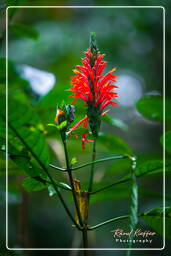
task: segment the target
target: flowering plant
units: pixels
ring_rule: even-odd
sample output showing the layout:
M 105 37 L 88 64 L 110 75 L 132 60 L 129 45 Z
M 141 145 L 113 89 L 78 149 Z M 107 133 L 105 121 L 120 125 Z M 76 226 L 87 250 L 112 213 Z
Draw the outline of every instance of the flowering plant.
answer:
M 57 105 L 56 116 L 55 111 L 57 100 L 53 90 L 40 101 L 37 105 L 33 102 L 34 110 L 28 104 L 18 100 L 12 88 L 9 94 L 8 132 L 9 136 L 9 141 L 6 147 L 4 134 L 1 130 L 1 152 L 11 164 L 11 159 L 17 170 L 17 174 L 23 179 L 22 183 L 24 187 L 28 192 L 47 189 L 49 196 L 56 195 L 63 206 L 65 211 L 71 222 L 70 229 L 77 230 L 82 234 L 82 246 L 84 249 L 84 254 L 88 256 L 88 250 L 85 249 L 91 247 L 90 231 L 98 229 L 110 223 L 115 223 L 119 220 L 127 219 L 129 222 L 129 249 L 134 246 L 132 243 L 135 232 L 131 232 L 138 227 L 138 219 L 142 218 L 160 234 L 162 234 L 162 223 L 163 209 L 159 208 L 143 213 L 138 213 L 138 189 L 137 178 L 151 174 L 162 172 L 163 162 L 159 159 L 154 159 L 138 163 L 141 159 L 141 156 L 137 158 L 130 147 L 120 137 L 110 134 L 104 134 L 100 133 L 101 124 L 103 120 L 113 125 L 114 119 L 108 115 L 110 108 L 117 106 L 117 78 L 114 74 L 115 68 L 105 74 L 104 70 L 107 63 L 97 47 L 96 37 L 95 33 L 91 33 L 90 38 L 90 44 L 82 61 L 82 65 L 77 65 L 74 71 L 74 75 L 71 79 L 70 93 L 68 101 L 73 101 L 68 104 L 63 103 Z M 91 224 L 93 215 L 91 212 L 93 201 L 95 199 L 105 200 L 105 196 L 113 200 L 121 197 L 124 191 L 125 197 L 130 199 L 128 207 L 129 214 L 115 217 L 112 212 L 112 218 L 95 225 Z M 136 105 L 137 110 L 145 117 L 155 121 L 162 121 L 162 100 L 160 96 L 156 95 L 141 98 Z M 126 163 L 128 173 L 119 178 L 109 176 L 108 168 L 104 167 L 103 170 L 107 170 L 107 174 L 104 178 L 102 169 L 96 170 L 95 167 L 100 163 L 107 163 L 113 160 L 112 171 L 116 170 Z M 76 155 L 81 152 L 86 156 L 90 154 L 91 160 L 82 164 L 77 164 L 77 157 L 71 157 L 71 153 L 68 149 L 69 144 L 72 145 L 72 139 L 74 136 L 81 145 L 84 152 L 79 145 Z M 107 148 L 112 155 L 104 158 L 100 158 L 97 154 L 100 150 L 99 143 Z M 77 101 L 84 106 L 81 116 L 78 119 L 78 110 L 76 102 Z M 54 120 L 54 122 L 49 124 L 52 128 L 46 129 L 44 125 L 48 123 L 44 118 L 45 111 L 49 120 Z M 6 117 L 1 114 L 2 130 L 6 128 L 5 119 Z M 166 134 L 166 140 L 169 141 L 171 132 L 169 130 Z M 166 214 L 169 219 L 171 208 L 166 208 Z M 122 230 L 115 230 L 113 236 L 122 233 Z M 60 165 L 56 163 L 56 155 L 61 160 Z M 70 208 L 67 199 L 72 201 L 73 209 Z M 87 166 L 87 170 L 81 177 L 81 171 Z M 49 107 L 53 97 L 55 100 L 52 108 Z M 49 161 L 49 145 L 51 148 L 51 158 Z M 166 161 L 166 168 L 170 169 L 169 161 Z M 166 149 L 170 155 L 170 148 L 168 143 Z M 57 171 L 63 174 L 60 176 L 56 175 Z M 22 211 L 21 218 L 25 225 Z M 22 200 L 25 204 L 25 193 Z M 56 179 L 60 177 L 64 178 L 60 181 Z M 8 180 L 13 182 L 13 176 Z M 3 100 L 0 104 L 4 107 Z M 23 248 L 28 246 L 23 243 Z M 161 143 L 163 143 L 163 137 L 161 137 Z M 52 112 L 53 118 L 49 117 Z M 97 181 L 98 176 L 102 177 Z M 28 176 L 23 178 L 23 174 Z M 22 100 L 27 99 L 28 95 Z M 63 150 L 60 149 L 62 144 Z M 125 172 L 124 166 L 122 171 Z M 122 186 L 119 191 L 120 184 Z M 66 190 L 66 194 L 62 193 Z M 127 209 L 126 205 L 123 209 Z
M 82 65 L 77 65 L 73 71 L 76 75 L 71 78 L 72 87 L 68 90 L 72 93 L 69 97 L 75 98 L 72 102 L 73 104 L 79 99 L 86 103 L 86 113 L 85 117 L 70 128 L 71 123 L 74 122 L 74 113 L 75 109 L 73 105 L 69 105 L 63 104 L 59 107 L 57 109 L 55 120 L 56 125 L 50 123 L 49 125 L 55 126 L 59 129 L 64 148 L 66 163 L 66 169 L 62 170 L 67 172 L 69 177 L 72 192 L 75 205 L 74 219 L 62 199 L 63 204 L 74 224 L 83 234 L 83 244 L 84 248 L 88 247 L 87 231 L 94 229 L 96 227 L 89 227 L 88 221 L 89 203 L 93 187 L 94 165 L 98 162 L 102 162 L 107 160 L 122 159 L 126 158 L 130 159 L 132 164 L 133 194 L 132 198 L 133 204 L 131 209 L 132 213 L 131 218 L 131 229 L 137 224 L 137 192 L 136 177 L 134 173 L 136 162 L 136 157 L 129 155 L 116 155 L 109 158 L 98 160 L 96 162 L 96 141 L 98 138 L 102 116 L 106 115 L 110 109 L 104 110 L 107 106 L 116 106 L 118 102 L 113 101 L 117 96 L 115 89 L 118 87 L 114 84 L 116 81 L 116 76 L 112 74 L 116 69 L 114 68 L 104 75 L 102 74 L 107 63 L 103 59 L 105 55 L 100 53 L 97 46 L 95 33 L 90 33 L 90 48 L 84 53 L 86 57 L 82 59 Z M 75 131 L 74 135 L 77 139 L 78 137 L 76 133 L 77 128 L 80 126 L 86 131 L 82 133 L 82 149 L 85 149 L 85 145 L 89 142 L 93 142 L 92 158 L 92 162 L 79 166 L 73 167 L 74 160 L 69 161 L 69 157 L 67 149 L 67 138 Z M 81 188 L 81 182 L 77 179 L 73 179 L 72 171 L 82 168 L 87 165 L 91 165 L 89 183 L 87 190 L 83 191 Z M 93 140 L 87 139 L 87 132 L 88 124 L 90 129 L 88 132 L 92 134 Z M 61 170 L 62 169 L 51 164 L 50 166 L 55 169 Z M 98 227 L 106 223 L 100 223 L 97 227 Z M 102 188 L 104 191 L 106 188 Z M 124 216 L 120 218 L 126 218 Z M 85 256 L 87 253 L 85 250 Z

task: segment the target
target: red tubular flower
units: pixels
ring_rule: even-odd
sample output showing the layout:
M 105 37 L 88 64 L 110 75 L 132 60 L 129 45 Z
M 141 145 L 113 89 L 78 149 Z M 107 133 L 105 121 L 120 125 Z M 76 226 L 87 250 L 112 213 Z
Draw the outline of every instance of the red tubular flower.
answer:
M 82 135 L 82 147 L 83 151 L 85 148 L 85 144 L 88 144 L 88 142 L 94 142 L 94 140 L 91 140 L 86 138 L 87 136 L 86 132 L 85 134 L 84 132 Z
M 77 65 L 75 70 L 73 71 L 76 75 L 71 78 L 71 82 L 73 87 L 68 90 L 73 93 L 68 97 L 73 97 L 74 99 L 72 103 L 74 104 L 78 98 L 82 100 L 87 103 L 87 116 L 76 124 L 71 130 L 75 129 L 81 124 L 86 127 L 88 122 L 91 129 L 93 136 L 97 138 L 100 127 L 101 121 L 101 116 L 105 115 L 108 111 L 102 112 L 108 105 L 114 106 L 118 104 L 112 100 L 117 97 L 117 93 L 115 91 L 116 85 L 113 84 L 116 82 L 116 76 L 112 74 L 116 69 L 114 68 L 110 71 L 104 75 L 102 75 L 104 69 L 107 63 L 107 62 L 103 60 L 105 54 L 102 54 L 98 51 L 96 45 L 95 36 L 93 33 L 90 40 L 90 48 L 85 52 L 85 56 L 82 60 L 82 65 Z
M 73 71 L 76 75 L 71 78 L 72 80 L 72 84 L 74 87 L 70 89 L 68 89 L 74 93 L 68 97 L 73 97 L 76 99 L 71 103 L 75 103 L 75 101 L 79 98 L 86 102 L 88 104 L 93 102 L 94 106 L 98 106 L 102 110 L 109 105 L 115 106 L 117 103 L 112 101 L 114 97 L 117 97 L 117 93 L 114 92 L 114 89 L 118 87 L 112 83 L 116 82 L 116 76 L 112 74 L 116 69 L 114 67 L 111 71 L 104 75 L 102 75 L 102 73 L 107 63 L 107 62 L 103 61 L 103 59 L 105 55 L 103 54 L 101 55 L 99 51 L 96 56 L 94 58 L 94 64 L 92 67 L 90 62 L 93 57 L 93 55 L 90 49 L 88 49 L 85 53 L 85 57 L 82 61 L 83 66 L 77 65 L 77 69 L 73 70 Z

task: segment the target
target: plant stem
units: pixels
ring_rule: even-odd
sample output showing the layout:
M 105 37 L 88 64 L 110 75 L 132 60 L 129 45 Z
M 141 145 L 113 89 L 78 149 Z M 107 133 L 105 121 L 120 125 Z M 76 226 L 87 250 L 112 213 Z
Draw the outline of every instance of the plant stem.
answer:
M 67 170 L 71 186 L 72 190 L 73 197 L 75 205 L 76 211 L 77 211 L 77 215 L 79 220 L 79 224 L 83 227 L 83 223 L 81 215 L 79 206 L 77 200 L 76 194 L 74 186 L 74 180 L 73 182 L 72 172 L 70 168 L 69 158 L 68 155 L 66 143 L 66 140 L 61 136 L 62 141 L 63 143 L 65 155 L 66 163 Z
M 50 164 L 49 165 L 49 166 L 60 171 L 66 172 L 68 170 L 64 168 L 63 168 Z
M 98 224 L 94 226 L 88 228 L 88 230 L 92 230 L 107 224 L 115 221 L 120 219 L 124 219 L 129 218 L 129 215 L 124 215 L 126 216 L 121 216 L 113 218 Z
M 124 183 L 130 180 L 131 180 L 131 178 L 127 178 L 127 179 L 117 181 L 106 186 L 91 192 L 90 194 L 92 195 L 105 190 L 111 188 L 112 186 Z
M 131 194 L 130 211 L 130 230 L 134 230 L 135 229 L 138 222 L 138 185 L 137 183 L 135 169 L 136 171 L 136 157 L 130 157 L 130 158 L 132 162 L 132 174 L 131 172 L 132 178 L 132 183 Z M 131 254 L 131 250 L 128 250 L 127 252 L 127 256 L 130 256 Z M 130 242 L 134 237 L 134 236 L 135 235 L 131 234 L 130 238 Z M 129 248 L 132 248 L 132 242 L 129 243 Z
M 78 166 L 72 168 L 71 170 L 76 170 L 87 166 L 90 165 L 106 161 L 113 160 L 121 159 L 128 158 L 126 155 L 116 155 L 114 156 L 102 159 L 100 159 L 86 163 L 82 165 Z
M 93 146 L 92 157 L 92 161 L 90 175 L 89 183 L 88 190 L 89 194 L 92 190 L 93 183 L 94 171 L 94 163 L 96 156 L 96 139 L 94 138 Z
M 92 165 L 94 162 L 94 164 L 106 161 L 112 160 L 123 159 L 128 158 L 128 156 L 126 155 L 114 155 L 114 156 L 101 159 L 100 159 L 86 163 L 82 165 L 81 165 L 71 168 L 71 171 L 76 171 L 74 170 L 80 169 L 87 166 Z M 49 166 L 60 171 L 66 172 L 68 170 L 64 168 L 63 168 L 50 164 L 49 165 Z

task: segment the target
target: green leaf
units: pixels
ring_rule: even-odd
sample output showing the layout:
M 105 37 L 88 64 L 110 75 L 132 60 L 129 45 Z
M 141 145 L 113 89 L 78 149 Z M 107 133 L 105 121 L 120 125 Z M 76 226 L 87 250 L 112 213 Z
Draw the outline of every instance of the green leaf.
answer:
M 163 120 L 163 98 L 160 96 L 145 96 L 138 100 L 136 104 L 136 107 L 140 114 L 144 117 L 150 120 L 158 122 L 162 122 Z M 165 101 L 166 113 L 166 121 L 170 121 L 171 119 L 171 101 L 170 99 L 166 99 Z
M 35 164 L 32 160 L 30 154 L 29 156 L 29 152 L 24 148 L 22 146 L 20 150 L 17 149 L 17 147 L 8 142 L 8 153 L 9 159 L 10 159 L 19 167 L 18 171 L 21 175 L 21 173 L 25 174 L 24 173 L 30 176 L 40 175 L 42 172 L 44 175 L 44 172 L 37 166 Z M 1 138 L 0 139 L 0 146 L 1 150 L 4 146 L 4 151 L 6 151 L 5 146 L 5 139 Z
M 150 226 L 158 233 L 161 235 L 163 235 L 163 208 L 158 208 L 151 210 L 147 212 L 140 214 L 140 217 Z M 171 239 L 171 207 L 166 207 L 165 210 L 165 219 L 166 223 L 165 228 L 166 226 L 165 233 L 167 239 Z
M 129 127 L 128 126 L 125 122 L 120 119 L 116 118 L 112 118 L 111 116 L 107 115 L 103 116 L 102 119 L 103 121 L 116 127 L 119 128 L 124 131 L 128 131 Z
M 13 23 L 15 24 L 11 24 L 9 27 L 9 32 L 11 32 L 16 35 L 18 36 L 30 38 L 35 40 L 38 39 L 39 35 L 38 31 L 32 27 L 24 24 L 18 23 Z
M 54 127 L 58 130 L 59 130 L 57 125 L 50 123 L 48 124 L 47 125 L 47 126 Z
M 145 163 L 139 165 L 138 167 L 137 165 L 136 172 L 136 176 L 138 177 L 144 175 L 152 174 L 160 172 L 163 172 L 163 160 L 150 160 L 146 162 L 143 162 Z M 171 161 L 167 161 L 166 163 L 166 167 L 171 167 Z
M 64 121 L 57 126 L 58 129 L 60 130 L 64 129 L 67 125 L 67 120 Z
M 117 136 L 115 136 L 111 134 L 100 134 L 98 138 L 98 142 L 99 142 L 105 146 L 109 151 L 115 154 L 128 154 L 132 155 L 133 153 L 132 149 L 129 146 L 123 139 Z
M 73 157 L 70 162 L 71 167 L 73 167 L 77 162 L 77 161 L 76 157 Z
M 147 96 L 143 97 L 137 101 L 136 106 L 137 110 L 146 118 L 155 121 L 159 121 L 160 123 L 163 119 L 163 100 L 161 96 Z
M 44 130 L 40 129 L 41 125 L 41 123 L 38 117 L 34 111 L 30 106 L 22 104 L 20 102 L 12 100 L 9 99 L 9 113 L 8 117 L 9 123 L 8 122 L 9 137 L 9 141 L 11 144 L 15 143 L 15 139 L 18 138 L 24 147 L 31 155 L 35 160 L 37 165 L 39 165 L 39 167 L 43 169 L 48 168 L 49 164 L 49 153 L 47 145 L 45 139 Z M 2 116 L 1 117 L 4 124 L 5 122 L 5 118 L 2 112 Z M 1 105 L 1 109 L 3 109 L 3 105 L 0 104 Z M 15 112 L 14 110 L 17 106 L 17 110 Z M 2 126 L 5 127 L 5 125 Z M 2 133 L 3 135 L 3 130 Z
M 45 189 L 49 186 L 45 181 L 44 185 L 43 182 L 30 177 L 28 177 L 24 179 L 22 183 L 26 191 L 30 192 L 33 191 L 39 191 Z
M 165 138 L 165 148 L 168 153 L 171 154 L 171 131 L 168 131 L 164 134 Z M 163 146 L 163 138 L 164 140 L 163 136 L 161 136 L 160 141 Z

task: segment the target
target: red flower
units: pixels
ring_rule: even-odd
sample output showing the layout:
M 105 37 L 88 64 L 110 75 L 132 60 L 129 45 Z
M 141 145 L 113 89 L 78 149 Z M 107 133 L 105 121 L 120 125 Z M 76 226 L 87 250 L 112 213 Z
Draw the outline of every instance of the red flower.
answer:
M 105 55 L 103 54 L 101 55 L 98 51 L 95 57 L 89 48 L 85 53 L 85 57 L 82 61 L 83 66 L 77 65 L 75 70 L 72 71 L 77 75 L 71 78 L 72 82 L 73 88 L 69 89 L 73 94 L 68 97 L 75 97 L 75 100 L 71 103 L 75 103 L 78 98 L 82 99 L 84 101 L 88 104 L 92 102 L 94 106 L 99 106 L 100 110 L 102 110 L 109 105 L 115 106 L 117 103 L 112 101 L 118 94 L 113 90 L 118 87 L 113 84 L 116 80 L 116 76 L 112 74 L 116 69 L 114 67 L 111 71 L 104 75 L 102 73 L 107 63 L 103 59 Z M 92 67 L 91 63 L 92 59 L 94 59 L 94 63 Z
M 88 121 L 88 117 L 86 115 L 85 117 L 72 127 L 69 131 L 71 132 L 81 125 L 82 124 L 83 124 L 83 128 L 87 128 Z
M 74 104 L 78 98 L 86 102 L 87 108 L 87 115 L 69 130 L 72 131 L 82 124 L 85 129 L 88 123 L 94 138 L 97 138 L 99 131 L 101 123 L 101 116 L 105 115 L 109 110 L 103 112 L 106 107 L 110 105 L 114 106 L 118 104 L 112 100 L 117 97 L 117 93 L 115 91 L 116 85 L 113 84 L 116 82 L 116 76 L 112 74 L 115 70 L 115 67 L 110 71 L 104 75 L 102 75 L 104 69 L 107 63 L 106 61 L 102 61 L 105 55 L 100 53 L 97 48 L 96 43 L 95 34 L 91 32 L 90 39 L 90 48 L 85 52 L 85 56 L 82 60 L 82 65 L 77 65 L 75 70 L 73 71 L 76 75 L 71 78 L 71 82 L 73 87 L 68 90 L 73 93 L 68 97 L 73 97 L 74 99 L 72 103 Z

